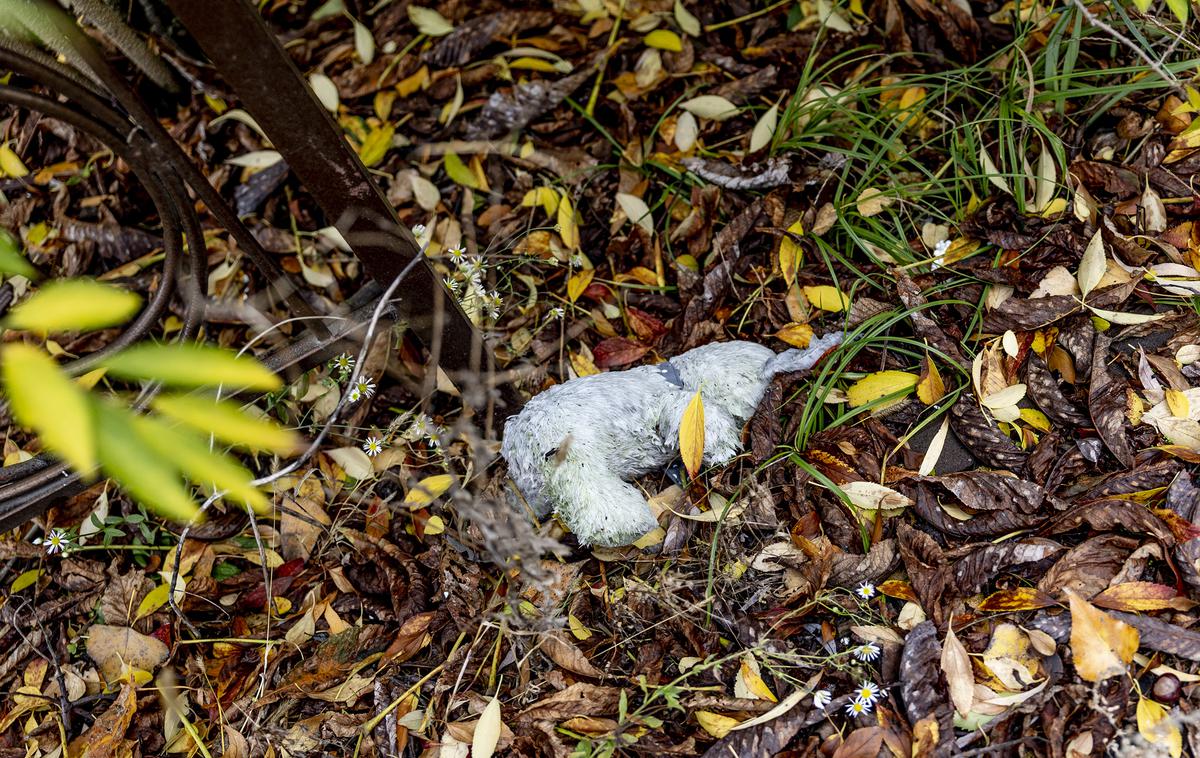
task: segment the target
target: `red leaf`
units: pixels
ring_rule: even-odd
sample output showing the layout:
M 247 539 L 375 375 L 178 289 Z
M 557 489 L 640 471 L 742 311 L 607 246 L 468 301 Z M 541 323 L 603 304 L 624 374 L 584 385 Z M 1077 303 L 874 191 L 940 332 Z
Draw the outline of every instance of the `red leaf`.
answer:
M 627 306 L 626 313 L 629 325 L 633 332 L 641 339 L 647 341 L 652 341 L 667 331 L 666 326 L 656 317 L 635 307 Z
M 599 368 L 610 368 L 628 365 L 638 360 L 649 351 L 649 347 L 634 341 L 618 337 L 604 340 L 593 348 L 593 356 L 595 365 Z

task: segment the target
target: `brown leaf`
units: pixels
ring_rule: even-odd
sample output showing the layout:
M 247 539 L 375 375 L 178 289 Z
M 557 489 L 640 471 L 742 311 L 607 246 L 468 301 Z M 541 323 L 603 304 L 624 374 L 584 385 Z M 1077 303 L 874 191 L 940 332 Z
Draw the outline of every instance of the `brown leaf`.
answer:
M 576 644 L 561 630 L 554 630 L 541 633 L 541 648 L 554 663 L 576 674 L 599 679 L 604 677 L 604 673 L 594 666 Z
M 1121 535 L 1103 534 L 1089 539 L 1065 553 L 1044 575 L 1039 582 L 1039 592 L 1061 599 L 1063 590 L 1071 590 L 1085 597 L 1091 597 L 1104 589 L 1121 568 L 1126 558 L 1138 545 L 1138 541 Z
M 964 716 L 970 712 L 974 699 L 975 682 L 970 659 L 965 647 L 955 634 L 952 627 L 948 626 L 940 660 L 941 669 L 947 680 L 950 698 L 958 713 Z
M 937 723 L 937 743 L 931 754 L 937 758 L 953 755 L 954 743 L 953 712 L 947 698 L 940 669 L 941 647 L 938 643 L 936 629 L 933 621 L 926 621 L 917 625 L 907 636 L 901 657 L 899 676 L 905 714 L 911 726 L 926 718 L 931 719 Z
M 613 337 L 602 341 L 593 348 L 593 356 L 595 365 L 599 368 L 613 368 L 625 366 L 634 363 L 644 356 L 650 350 L 649 346 L 620 337 Z
M 976 400 L 965 393 L 951 408 L 951 423 L 954 433 L 971 454 L 988 465 L 1016 470 L 1023 466 L 1028 454 L 1021 450 L 991 422 L 984 416 Z
M 880 726 L 858 728 L 850 733 L 833 754 L 833 758 L 875 758 L 878 754 L 883 743 L 884 731 Z
M 126 681 L 114 701 L 109 705 L 107 710 L 94 721 L 91 726 L 68 745 L 66 752 L 67 758 L 77 758 L 83 756 L 87 758 L 121 758 L 132 755 L 133 742 L 124 738 L 137 710 L 137 700 L 135 686 Z
M 1099 435 L 1110 451 L 1127 468 L 1133 468 L 1133 453 L 1125 432 L 1126 415 L 1124 387 L 1119 385 L 1108 370 L 1107 364 L 1110 340 L 1107 336 L 1101 334 L 1096 336 L 1093 346 L 1091 380 L 1089 390 L 1089 412 Z
M 1069 401 L 1060 388 L 1057 379 L 1039 356 L 1031 352 L 1026 363 L 1025 380 L 1029 397 L 1052 420 L 1068 426 L 1088 426 L 1090 420 Z
M 167 660 L 169 651 L 166 645 L 158 638 L 138 633 L 131 628 L 105 625 L 94 625 L 89 628 L 86 650 L 88 655 L 95 663 L 106 682 L 113 683 L 119 679 L 124 666 L 151 672 Z
M 616 714 L 621 689 L 616 687 L 600 686 L 582 682 L 578 682 L 561 691 L 552 694 L 537 701 L 520 712 L 518 718 L 525 721 L 557 721 L 568 718 L 584 716 L 603 716 Z

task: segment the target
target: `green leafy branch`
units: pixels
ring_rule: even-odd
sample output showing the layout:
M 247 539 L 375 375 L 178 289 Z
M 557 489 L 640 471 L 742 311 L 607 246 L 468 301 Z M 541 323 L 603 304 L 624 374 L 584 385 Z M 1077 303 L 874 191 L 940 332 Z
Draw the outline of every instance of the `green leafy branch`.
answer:
M 140 503 L 166 517 L 186 522 L 200 515 L 186 480 L 221 491 L 236 501 L 262 512 L 270 505 L 267 496 L 253 485 L 254 475 L 232 455 L 212 449 L 211 438 L 248 451 L 287 454 L 298 450 L 298 435 L 274 422 L 245 413 L 237 404 L 202 391 L 215 385 L 242 391 L 274 392 L 283 387 L 281 379 L 255 359 L 201 343 L 141 343 L 107 356 L 87 378 L 73 379 L 43 348 L 21 340 L 0 347 L 0 380 L 16 421 L 36 432 L 44 449 L 62 459 L 87 481 L 102 474 L 115 480 Z M 95 331 L 124 323 L 141 308 L 142 297 L 117 287 L 84 278 L 49 283 L 15 308 L 0 325 L 44 340 L 49 333 Z M 156 394 L 150 403 L 155 414 L 142 414 L 111 397 L 102 397 L 88 388 L 102 376 L 133 382 L 154 382 L 171 390 Z M 0 237 L 0 272 L 36 278 L 37 272 L 20 253 L 15 240 L 5 232 Z

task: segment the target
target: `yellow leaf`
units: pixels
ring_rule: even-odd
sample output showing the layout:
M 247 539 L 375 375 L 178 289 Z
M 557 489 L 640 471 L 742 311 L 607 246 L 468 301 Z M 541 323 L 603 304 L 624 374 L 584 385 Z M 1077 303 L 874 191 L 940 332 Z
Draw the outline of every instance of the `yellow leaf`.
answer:
M 571 302 L 575 302 L 589 286 L 594 277 L 595 270 L 584 268 L 572 275 L 568 281 L 567 286 L 568 297 Z
M 16 577 L 10 588 L 10 593 L 15 594 L 35 584 L 42 574 L 42 570 L 38 569 L 33 569 L 24 572 Z
M 406 505 L 417 507 L 427 505 L 446 492 L 453 483 L 453 477 L 448 474 L 441 474 L 427 477 L 423 479 L 412 489 L 407 493 L 404 501 Z
M 1020 408 L 1020 419 L 1031 427 L 1040 431 L 1049 431 L 1051 428 L 1051 423 L 1046 415 L 1040 411 L 1034 409 L 1024 408 Z
M 779 254 L 779 268 L 789 289 L 795 282 L 796 273 L 803 260 L 803 250 L 791 235 L 799 236 L 803 234 L 803 227 L 801 221 L 797 220 L 787 228 L 788 235 L 784 235 L 780 245 Z
M 1071 638 L 1071 647 L 1077 672 L 1085 681 L 1098 682 L 1112 676 L 1123 674 L 1138 647 L 1140 636 L 1136 629 L 1098 609 L 1070 590 L 1065 590 L 1069 599 L 1072 623 Z
M 789 323 L 782 328 L 774 335 L 779 339 L 797 348 L 806 348 L 809 344 L 813 335 L 813 330 L 811 326 L 807 324 L 797 323 Z
M 556 73 L 558 69 L 553 62 L 544 59 L 527 56 L 523 56 L 514 59 L 508 62 L 509 67 L 519 69 L 530 70 L 547 73 Z
M 459 184 L 474 189 L 479 189 L 480 187 L 478 180 L 475 174 L 462 160 L 457 154 L 447 151 L 443 158 L 443 163 L 448 177 Z
M 432 536 L 440 534 L 445 531 L 445 522 L 439 515 L 432 515 L 426 522 L 424 528 L 424 534 L 427 536 Z
M 727 716 L 707 711 L 700 710 L 695 712 L 696 720 L 704 730 L 712 736 L 718 739 L 722 738 L 728 734 L 733 728 L 739 724 L 737 720 Z
M 705 440 L 704 411 L 701 393 L 697 391 L 683 413 L 679 429 L 679 443 L 682 459 L 689 476 L 694 478 L 699 471 L 702 462 Z
M 522 199 L 522 206 L 527 207 L 534 207 L 538 205 L 542 206 L 548 216 L 552 216 L 556 213 L 559 202 L 559 196 L 557 192 L 551 188 L 546 186 L 541 186 L 535 189 L 529 190 Z
M 425 86 L 430 81 L 430 72 L 428 66 L 422 66 L 418 71 L 402 80 L 396 84 L 395 89 L 400 97 L 407 97 Z
M 1107 258 L 1101 233 L 1099 229 L 1089 241 L 1077 271 L 1077 279 L 1082 296 L 1086 298 L 1090 291 L 1099 284 L 1107 268 Z
M 107 372 L 107 368 L 99 368 L 88 372 L 80 376 L 75 379 L 76 383 L 85 389 L 92 389 Z
M 1182 736 L 1177 724 L 1168 718 L 1168 710 L 1164 705 L 1140 696 L 1137 708 L 1137 720 L 1139 732 L 1143 738 L 1152 743 L 1161 743 L 1166 746 L 1172 758 L 1179 758 L 1182 754 Z
M 572 633 L 578 640 L 585 641 L 594 635 L 575 615 L 569 613 L 568 618 L 569 626 Z
M 7 144 L 0 148 L 0 169 L 7 177 L 18 178 L 23 177 L 29 174 L 29 171 L 20 158 Z
M 852 407 L 858 407 L 887 396 L 901 393 L 897 400 L 912 391 L 919 379 L 917 375 L 909 372 L 890 370 L 871 373 L 856 382 L 847 389 L 848 404 Z
M 290 599 L 282 596 L 275 596 L 274 598 L 275 614 L 280 617 L 287 615 L 292 609 L 293 605 Z
M 1190 404 L 1187 396 L 1184 392 L 1173 389 L 1169 389 L 1164 392 L 1167 405 L 1172 415 L 1178 418 L 1188 418 L 1190 413 Z
M 569 196 L 562 191 L 557 210 L 557 222 L 559 234 L 564 245 L 569 249 L 573 250 L 579 247 L 580 237 L 573 206 Z
M 743 695 L 737 691 L 742 688 L 735 686 L 735 696 L 747 696 L 777 702 L 778 700 L 760 675 L 757 661 L 750 654 L 742 657 L 737 684 L 744 686 L 746 691 Z
M 672 52 L 682 52 L 682 42 L 679 36 L 673 31 L 666 29 L 658 29 L 651 32 L 645 36 L 644 41 L 648 47 L 660 49 Z
M 848 296 L 837 288 L 829 285 L 821 285 L 817 286 L 807 286 L 802 288 L 804 295 L 815 308 L 832 312 L 840 312 L 849 307 L 850 300 Z
M 921 375 L 916 386 L 917 395 L 921 402 L 928 406 L 940 401 L 945 394 L 945 386 L 937 368 L 927 354 L 924 359 Z
M 590 358 L 581 354 L 572 352 L 570 355 L 571 364 L 577 376 L 587 376 L 601 373 Z
M 371 130 L 359 148 L 359 157 L 365 166 L 371 167 L 379 163 L 385 156 L 387 152 L 391 147 L 395 129 L 392 124 L 384 124 Z

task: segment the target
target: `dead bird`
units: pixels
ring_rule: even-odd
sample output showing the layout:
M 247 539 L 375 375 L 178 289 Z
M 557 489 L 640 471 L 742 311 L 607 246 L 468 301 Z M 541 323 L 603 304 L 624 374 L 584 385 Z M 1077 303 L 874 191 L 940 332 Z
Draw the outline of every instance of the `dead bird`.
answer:
M 697 391 L 701 393 L 704 409 L 704 464 L 717 465 L 731 460 L 741 450 L 741 432 L 774 375 L 812 368 L 828 351 L 841 343 L 842 332 L 833 332 L 812 340 L 807 348 L 775 353 L 767 347 L 744 341 L 715 343 L 695 348 L 660 364 L 578 378 L 553 387 L 534 397 L 505 427 L 501 451 L 513 480 L 539 518 L 553 511 L 584 545 L 619 546 L 629 544 L 658 525 L 646 500 L 630 480 L 668 466 L 679 454 L 679 429 L 684 410 Z

